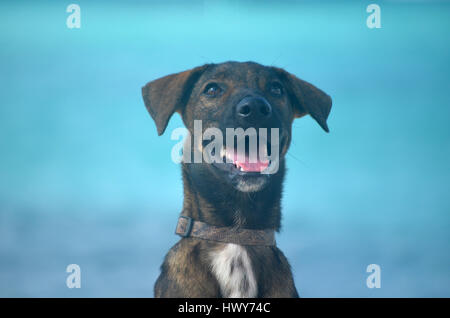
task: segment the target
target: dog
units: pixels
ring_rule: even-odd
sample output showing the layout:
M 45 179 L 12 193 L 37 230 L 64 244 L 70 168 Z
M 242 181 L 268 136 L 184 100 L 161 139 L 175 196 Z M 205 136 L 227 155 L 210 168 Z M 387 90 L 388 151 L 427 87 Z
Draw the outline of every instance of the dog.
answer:
M 168 252 L 161 267 L 161 273 L 154 286 L 154 297 L 184 298 L 189 297 L 240 297 L 244 298 L 299 297 L 286 256 L 276 247 L 274 233 L 280 231 L 282 189 L 285 172 L 285 156 L 291 141 L 291 129 L 293 120 L 309 114 L 328 133 L 327 119 L 332 105 L 332 99 L 321 90 L 280 68 L 262 65 L 252 62 L 227 62 L 219 64 L 208 64 L 157 79 L 146 84 L 142 89 L 144 103 L 155 123 L 159 135 L 163 134 L 171 117 L 176 111 L 192 137 L 196 120 L 202 122 L 202 131 L 214 127 L 225 133 L 226 128 L 278 129 L 277 168 L 275 173 L 264 174 L 262 170 L 267 167 L 267 162 L 258 161 L 252 165 L 236 159 L 236 149 L 221 149 L 221 155 L 227 159 L 222 163 L 196 163 L 182 162 L 182 171 L 184 190 L 183 208 L 175 231 L 182 237 Z M 192 144 L 189 155 L 202 150 L 206 141 L 188 138 L 187 143 Z M 248 152 L 246 147 L 243 159 L 247 159 Z M 267 147 L 259 143 L 258 148 Z

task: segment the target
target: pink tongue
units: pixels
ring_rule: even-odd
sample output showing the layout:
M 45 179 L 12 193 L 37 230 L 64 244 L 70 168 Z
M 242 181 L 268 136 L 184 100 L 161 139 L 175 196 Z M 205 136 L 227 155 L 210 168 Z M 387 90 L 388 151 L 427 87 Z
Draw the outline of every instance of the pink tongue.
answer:
M 260 172 L 267 168 L 269 164 L 269 161 L 265 161 L 263 162 L 259 160 L 258 161 L 254 163 L 250 163 L 249 160 L 248 156 L 245 156 L 245 160 L 244 162 L 240 161 L 239 162 L 236 154 L 234 162 L 237 167 L 241 167 L 243 171 L 250 172 Z

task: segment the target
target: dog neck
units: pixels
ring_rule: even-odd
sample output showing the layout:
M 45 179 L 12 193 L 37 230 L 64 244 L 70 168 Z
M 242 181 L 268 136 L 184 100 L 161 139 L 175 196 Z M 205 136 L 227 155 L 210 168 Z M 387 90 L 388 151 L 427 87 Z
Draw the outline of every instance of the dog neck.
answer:
M 282 193 L 282 187 L 285 171 L 284 161 L 280 163 L 279 171 L 275 175 L 271 176 L 271 181 L 266 187 L 259 191 L 255 192 L 240 192 L 224 181 L 213 178 L 205 178 L 201 176 L 195 177 L 197 174 L 192 173 L 192 166 L 183 164 L 182 170 L 183 174 L 184 196 L 183 210 L 182 215 L 190 217 L 196 220 L 216 226 L 244 228 L 251 229 L 272 229 L 276 231 L 280 230 L 281 210 L 280 206 Z

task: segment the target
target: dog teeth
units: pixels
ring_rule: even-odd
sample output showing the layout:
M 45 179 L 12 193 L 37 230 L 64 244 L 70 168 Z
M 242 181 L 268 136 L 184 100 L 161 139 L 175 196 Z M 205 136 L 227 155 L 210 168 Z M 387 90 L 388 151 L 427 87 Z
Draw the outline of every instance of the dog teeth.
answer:
M 240 171 L 244 171 L 243 167 L 238 163 L 235 163 L 234 166 Z

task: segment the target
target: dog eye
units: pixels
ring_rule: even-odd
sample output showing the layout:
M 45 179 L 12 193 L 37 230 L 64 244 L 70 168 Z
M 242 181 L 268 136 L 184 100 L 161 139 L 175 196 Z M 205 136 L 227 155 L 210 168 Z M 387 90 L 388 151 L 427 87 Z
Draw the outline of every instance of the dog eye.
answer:
M 283 93 L 283 89 L 280 83 L 275 82 L 271 84 L 270 89 L 271 94 L 275 95 L 276 96 L 281 96 Z
M 203 92 L 206 95 L 210 97 L 214 97 L 218 96 L 221 92 L 222 91 L 220 87 L 215 83 L 209 83 L 205 88 Z

